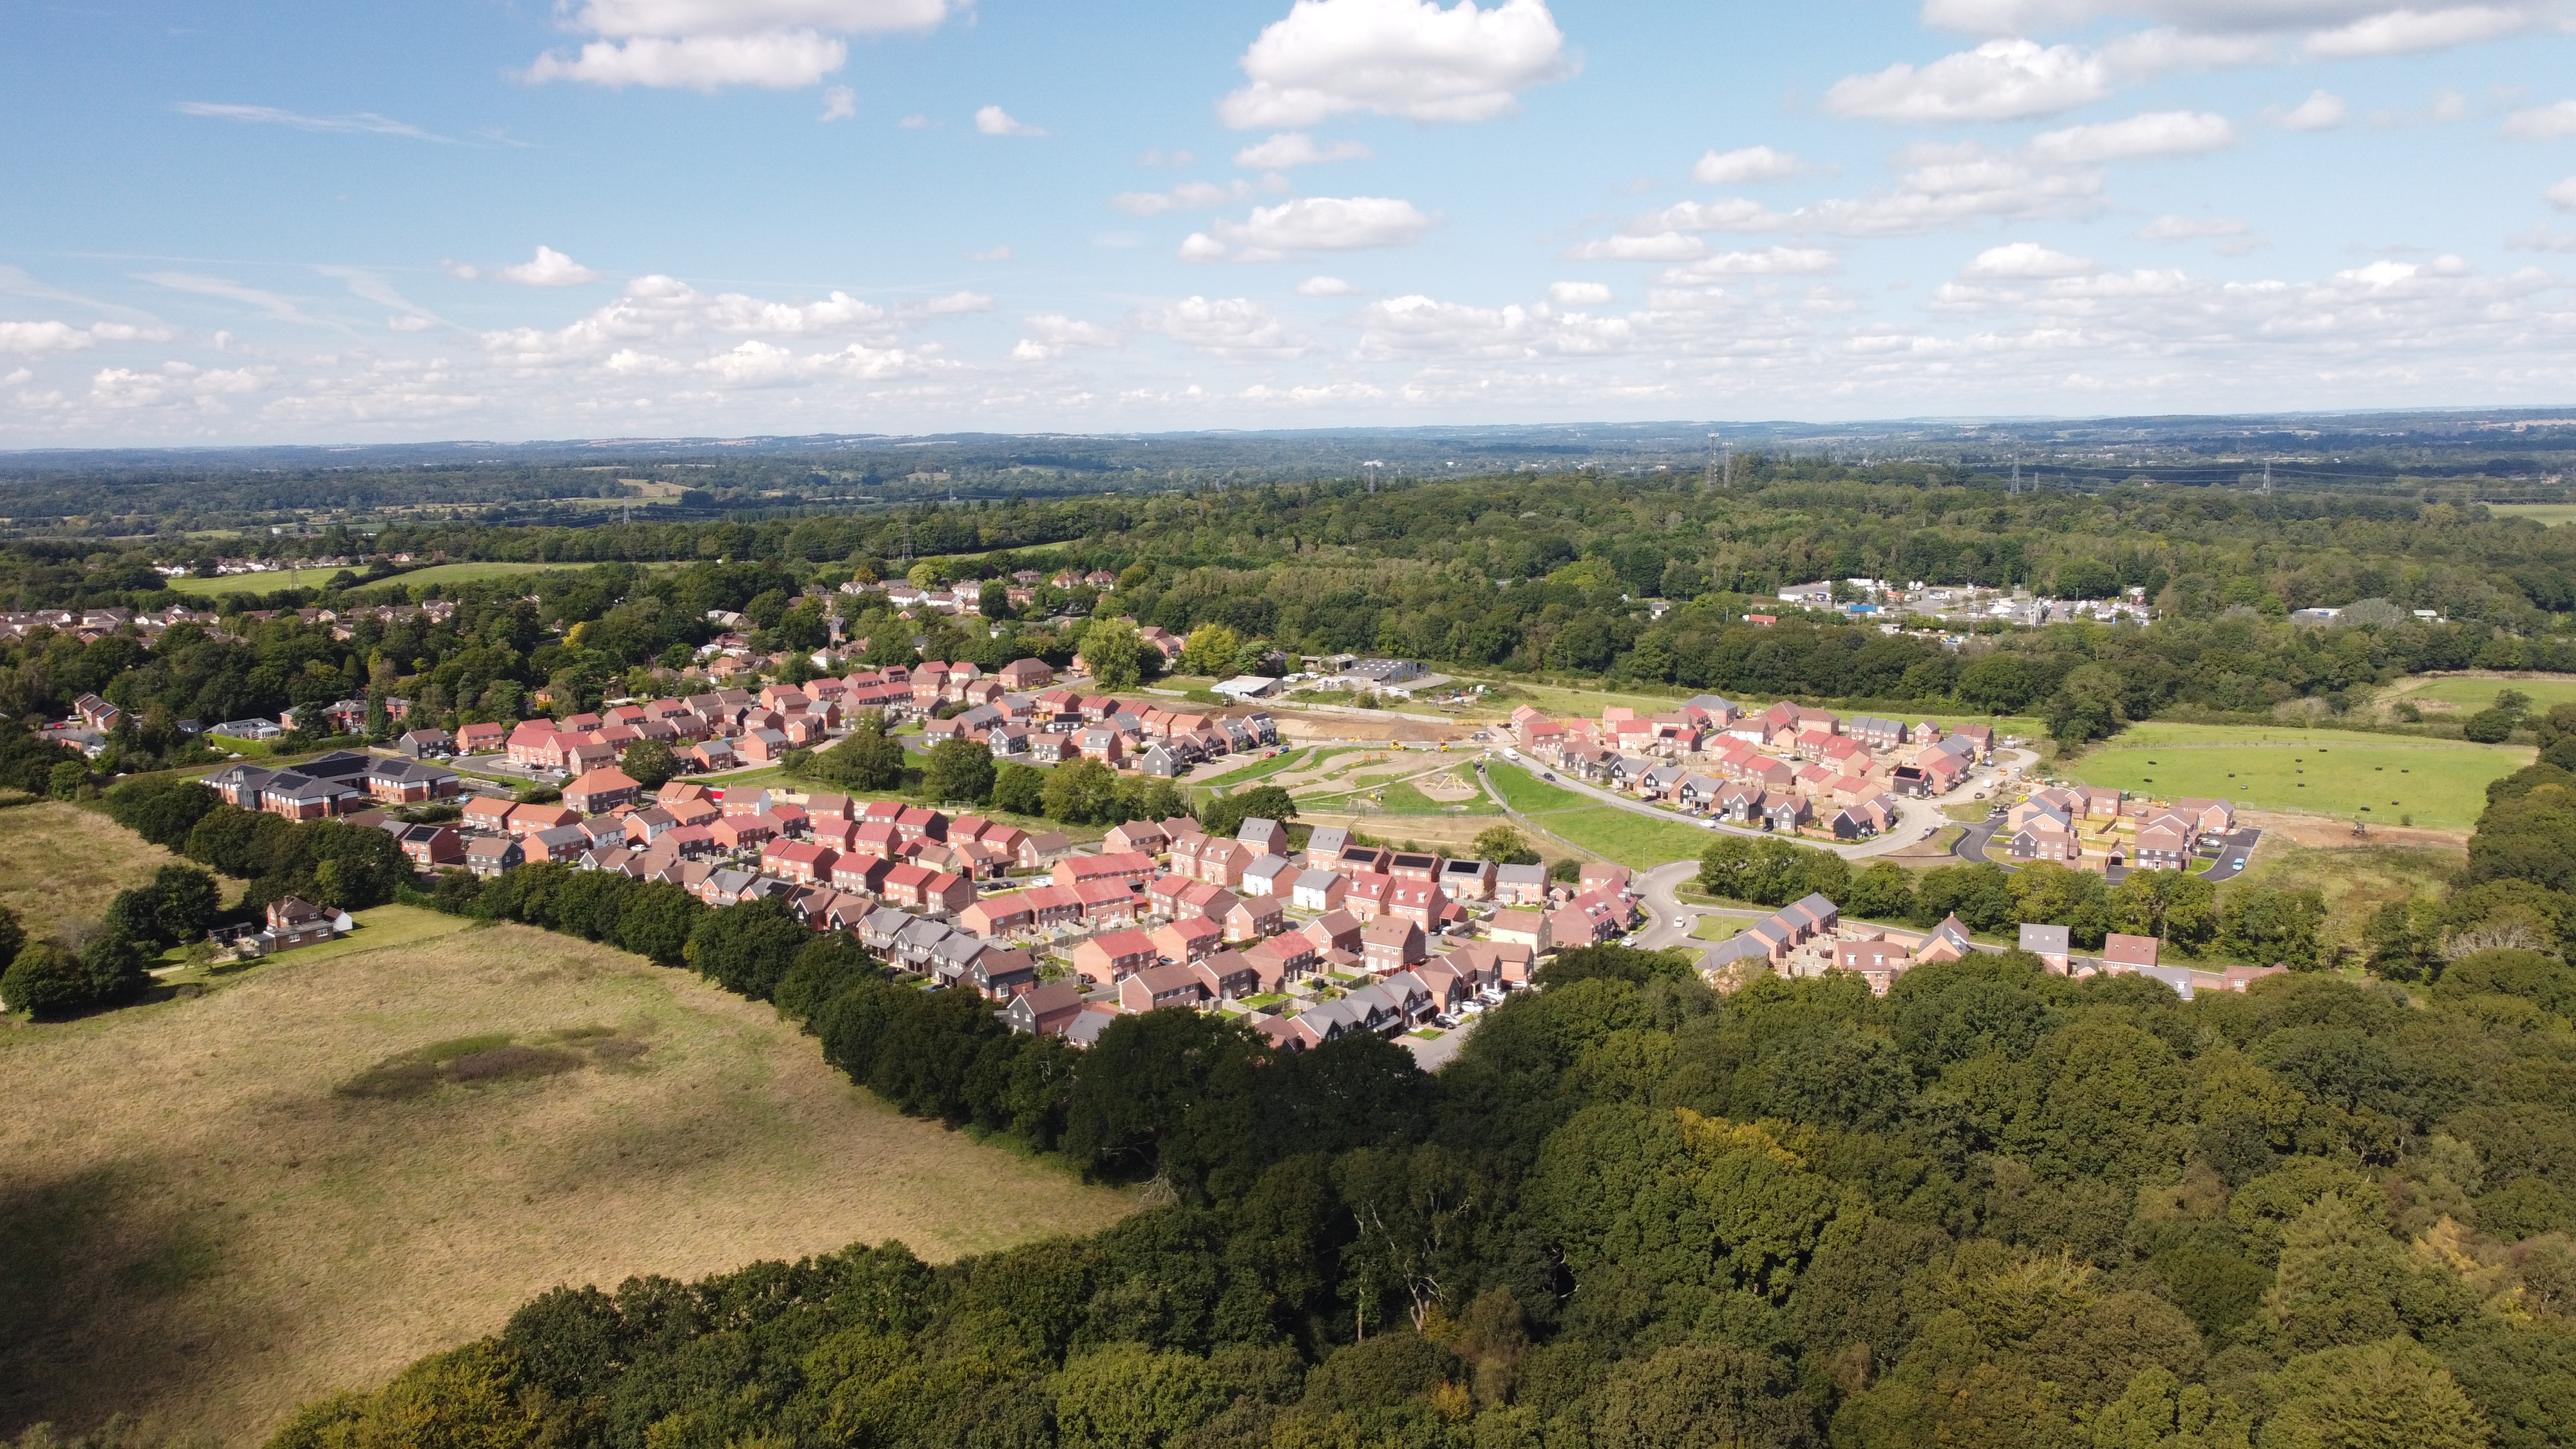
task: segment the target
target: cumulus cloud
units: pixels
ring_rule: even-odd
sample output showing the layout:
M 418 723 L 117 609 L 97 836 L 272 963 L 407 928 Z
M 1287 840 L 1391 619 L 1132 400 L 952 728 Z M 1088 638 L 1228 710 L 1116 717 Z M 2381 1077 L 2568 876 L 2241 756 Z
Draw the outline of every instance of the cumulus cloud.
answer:
M 711 90 L 738 85 L 793 89 L 814 84 L 847 62 L 846 34 L 925 30 L 939 25 L 951 8 L 950 0 L 591 0 L 573 16 L 572 25 L 598 36 L 570 56 L 549 52 L 538 57 L 524 77 L 534 83 L 562 80 L 616 87 L 636 85 Z
M 843 39 L 806 29 L 744 35 L 635 36 L 626 40 L 594 40 L 569 57 L 550 52 L 539 56 L 524 75 L 533 84 L 561 80 L 619 88 L 633 85 L 712 92 L 732 85 L 791 90 L 812 85 L 847 63 L 847 45 Z
M 306 131 L 385 135 L 445 143 L 451 139 L 369 111 L 332 116 L 318 116 L 262 105 L 180 101 L 172 109 L 184 115 L 263 124 L 273 124 Z
M 495 275 L 501 279 L 521 285 L 540 287 L 560 287 L 587 284 L 601 279 L 598 272 L 543 244 L 537 247 L 531 260 L 499 269 Z
M 760 338 L 856 334 L 876 352 L 894 348 L 897 320 L 882 307 L 838 290 L 815 302 L 776 301 L 733 292 L 706 294 L 668 275 L 648 275 L 629 282 L 619 297 L 561 329 L 522 328 L 486 331 L 479 340 L 497 361 L 521 368 L 546 369 L 608 358 L 617 352 L 683 346 L 712 334 Z M 908 308 L 907 316 L 920 317 L 990 306 L 990 298 L 966 293 Z M 742 356 L 754 360 L 765 355 L 755 350 Z
M 2517 9 L 2480 5 L 2420 11 L 2409 8 L 2392 10 L 2310 35 L 2305 44 L 2307 53 L 2321 58 L 2342 59 L 2417 53 L 2505 37 L 2532 27 L 2535 18 Z
M 1312 297 L 1333 297 L 1354 295 L 1360 290 L 1342 278 L 1326 275 L 1315 275 L 1300 281 L 1294 289 L 1298 295 Z
M 1051 313 L 1031 315 L 1023 320 L 1028 333 L 1019 339 L 1011 353 L 1013 361 L 1038 362 L 1054 360 L 1075 349 L 1112 349 L 1122 344 L 1121 334 L 1112 329 L 1064 315 Z
M 1224 124 L 1238 129 L 1303 127 L 1342 113 L 1365 111 L 1433 122 L 1485 121 L 1512 111 L 1519 92 L 1570 75 L 1563 36 L 1542 0 L 1508 0 L 1489 10 L 1463 0 L 1445 10 L 1432 0 L 1297 0 L 1288 16 L 1264 29 L 1238 62 L 1252 83 L 1224 98 L 1217 111 Z
M 967 260 L 983 263 L 994 263 L 1007 262 L 1013 259 L 1013 249 L 1005 243 L 983 250 L 968 254 Z
M 1689 232 L 1808 232 L 1857 237 L 1913 235 L 1976 221 L 2090 215 L 2100 208 L 2101 175 L 2092 171 L 2036 169 L 2022 161 L 1971 147 L 1913 149 L 1905 158 L 1915 162 L 1893 189 L 1855 198 L 1834 198 L 1782 212 L 1745 198 L 1683 203 L 1630 219 L 1619 236 L 1568 252 L 1573 259 L 1687 260 L 1696 253 Z
M 1228 186 L 1202 181 L 1184 182 L 1166 192 L 1124 192 L 1112 198 L 1111 206 L 1130 215 L 1151 216 L 1179 210 L 1203 210 L 1212 209 L 1252 195 L 1252 188 L 1240 180 Z
M 1801 173 L 1806 164 L 1796 156 L 1778 151 L 1765 144 L 1720 153 L 1713 149 L 1704 154 L 1693 168 L 1693 178 L 1702 184 L 1729 185 L 1786 179 Z
M 2571 176 L 2544 191 L 2544 199 L 2560 210 L 2576 211 L 2576 176 Z
M 1139 310 L 1129 318 L 1134 329 L 1162 334 L 1207 354 L 1229 360 L 1295 358 L 1312 349 L 1312 341 L 1278 319 L 1265 305 L 1247 298 L 1213 299 L 1196 295 L 1164 308 Z
M 1337 142 L 1329 147 L 1318 146 L 1311 136 L 1303 132 L 1281 132 L 1235 153 L 1232 163 L 1241 167 L 1264 170 L 1284 170 L 1303 165 L 1373 158 L 1373 151 L 1363 143 L 1352 141 Z
M 2273 39 L 2259 35 L 2218 35 L 2187 33 L 2170 27 L 2159 27 L 2112 38 L 2101 47 L 2100 56 L 2115 78 L 2126 81 L 2145 81 L 2177 72 L 2238 67 L 2275 60 L 2280 49 Z
M 1491 309 L 1446 302 L 1417 294 L 1389 299 L 1362 309 L 1363 334 L 1357 352 L 1363 359 L 1385 359 L 1426 354 L 1501 359 L 1606 355 L 1628 350 L 1636 342 L 1636 326 L 1627 318 L 1556 313 L 1548 307 L 1528 308 L 1517 305 Z
M 847 86 L 834 86 L 825 91 L 825 107 L 817 119 L 824 123 L 854 118 L 857 113 L 855 90 Z
M 94 345 L 97 340 L 90 331 L 59 320 L 33 322 L 0 322 L 0 353 L 28 354 L 85 349 Z
M 2576 100 L 2563 100 L 2547 106 L 2527 108 L 2513 112 L 2503 124 L 2502 133 L 2508 137 L 2527 140 L 2554 140 L 2576 135 Z
M 1711 255 L 1661 274 L 1659 280 L 1668 285 L 1704 284 L 1741 276 L 1786 275 L 1808 275 L 1832 272 L 1840 266 L 1840 259 L 1833 252 L 1818 248 L 1774 247 L 1758 251 L 1732 251 Z
M 1902 123 L 2008 120 L 2056 113 L 2103 98 L 2110 93 L 2110 75 L 2100 59 L 2070 45 L 2045 47 L 2026 39 L 2006 38 L 1920 66 L 1899 63 L 1874 74 L 1846 77 L 1828 89 L 1824 105 L 1835 114 Z
M 2344 99 L 2320 88 L 2294 108 L 2277 116 L 2273 123 L 2285 129 L 2305 131 L 2322 131 L 2342 126 L 2348 117 L 2348 107 Z
M 883 349 L 855 343 L 835 352 L 800 354 L 786 347 L 751 338 L 695 364 L 694 369 L 722 386 L 742 388 L 773 387 L 821 379 L 882 380 L 921 372 L 929 363 L 927 358 L 899 349 Z
M 2035 159 L 2056 164 L 2077 164 L 2208 153 L 2233 145 L 2237 135 L 2226 117 L 2214 114 L 2173 111 L 2141 114 L 2124 120 L 2079 126 L 2042 133 L 2032 139 L 2028 150 Z
M 998 105 L 987 105 L 978 109 L 974 118 L 978 132 L 987 136 L 1008 137 L 1045 137 L 1048 133 L 1042 128 L 1019 121 Z
M 1549 284 L 1549 301 L 1559 307 L 1597 306 L 1609 303 L 1614 295 L 1610 286 L 1596 282 L 1577 282 L 1562 281 Z
M 2096 263 L 2053 250 L 2035 242 L 2021 241 L 1987 249 L 1974 258 L 1962 271 L 1964 276 L 1988 279 L 2045 279 L 2089 275 L 2099 272 Z
M 1300 198 L 1273 207 L 1255 208 L 1244 221 L 1218 220 L 1207 232 L 1191 234 L 1179 252 L 1184 260 L 1276 261 L 1300 252 L 1360 249 L 1408 245 L 1432 225 L 1432 219 L 1405 200 L 1373 197 L 1331 198 Z

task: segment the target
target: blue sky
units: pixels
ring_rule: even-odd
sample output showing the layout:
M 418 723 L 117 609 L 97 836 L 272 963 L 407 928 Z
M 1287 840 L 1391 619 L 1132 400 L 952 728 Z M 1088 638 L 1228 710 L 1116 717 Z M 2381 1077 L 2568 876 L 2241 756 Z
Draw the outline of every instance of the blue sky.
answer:
M 38 3 L 0 21 L 0 187 L 0 447 L 985 429 L 1074 431 L 1657 418 L 1817 418 L 2576 403 L 2576 0 L 2387 7 L 2383 0 L 1944 0 L 1642 6 L 1593 0 L 1136 0 L 1116 6 L 998 0 L 397 0 L 377 5 Z

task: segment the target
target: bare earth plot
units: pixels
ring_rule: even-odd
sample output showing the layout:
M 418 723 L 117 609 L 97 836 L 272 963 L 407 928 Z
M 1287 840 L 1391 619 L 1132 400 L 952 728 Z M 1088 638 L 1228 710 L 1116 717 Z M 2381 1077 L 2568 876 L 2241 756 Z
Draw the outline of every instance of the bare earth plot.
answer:
M 614 1285 L 634 1273 L 690 1276 L 893 1238 L 934 1259 L 1105 1225 L 1130 1208 L 1128 1198 L 885 1108 L 824 1064 L 814 1043 L 757 1006 L 623 953 L 511 925 L 405 940 L 300 966 L 291 954 L 186 998 L 54 1026 L 0 1028 L 0 1093 L 12 1104 L 0 1153 L 0 1214 L 11 1240 L 0 1260 L 0 1435 L 42 1419 L 84 1428 L 117 1411 L 229 1443 L 254 1443 L 302 1400 L 377 1382 L 416 1356 L 496 1329 L 515 1305 L 556 1284 Z

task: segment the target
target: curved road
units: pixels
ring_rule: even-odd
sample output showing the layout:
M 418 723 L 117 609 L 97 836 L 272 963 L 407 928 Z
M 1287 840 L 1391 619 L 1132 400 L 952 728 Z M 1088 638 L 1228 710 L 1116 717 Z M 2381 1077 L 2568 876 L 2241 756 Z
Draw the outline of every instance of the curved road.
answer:
M 1869 841 L 1854 843 L 1801 841 L 1819 849 L 1828 849 L 1849 859 L 1860 860 L 1901 851 L 1936 833 L 1940 827 L 1954 823 L 1937 808 L 1944 801 L 1954 802 L 1973 798 L 1978 790 L 1992 790 L 2002 780 L 2002 770 L 1986 766 L 1948 794 L 1932 800 L 1899 799 L 1899 824 Z M 1535 762 L 1505 758 L 1501 761 L 1529 771 L 1536 780 L 1542 770 L 1557 777 L 1542 783 L 1669 824 L 1706 825 L 1703 817 L 1680 816 L 1636 799 L 1580 782 Z M 1711 832 L 1767 839 L 1771 831 L 1720 823 Z M 1478 776 L 1488 795 L 1517 820 L 1530 821 L 1502 799 L 1481 767 Z M 1486 759 L 1498 758 L 1498 752 L 1488 752 Z

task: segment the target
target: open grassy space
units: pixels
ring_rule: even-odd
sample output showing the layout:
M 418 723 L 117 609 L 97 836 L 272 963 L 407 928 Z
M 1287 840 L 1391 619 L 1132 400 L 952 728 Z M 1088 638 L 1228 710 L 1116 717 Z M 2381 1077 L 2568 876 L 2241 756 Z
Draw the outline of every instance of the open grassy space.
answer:
M 1744 928 L 1745 922 L 1722 916 L 1699 916 L 1694 918 L 1690 934 L 1692 938 L 1705 941 L 1720 942 L 1731 939 Z
M 582 569 L 592 565 L 577 563 L 538 563 L 475 561 L 431 565 L 379 581 L 368 588 L 396 583 L 416 593 L 430 585 L 463 583 L 519 575 Z M 319 586 L 341 570 L 307 568 L 205 579 L 179 578 L 167 581 L 172 592 L 212 597 L 227 593 L 266 593 L 289 588 Z M 643 567 L 677 567 L 673 563 Z
M 1258 758 L 1231 770 L 1204 780 L 1192 782 L 1192 788 L 1199 789 L 1233 788 L 1257 783 L 1280 772 L 1298 768 L 1309 752 L 1302 749 L 1287 749 L 1275 758 Z
M 2491 513 L 2500 517 L 2517 517 L 2534 519 L 2546 526 L 2556 526 L 2576 520 L 2576 503 L 2490 503 L 2484 505 Z
M 1677 818 L 1667 822 L 1549 785 L 1522 768 L 1498 761 L 1489 764 L 1489 777 L 1515 810 L 1532 817 L 1532 823 L 1577 846 L 1639 871 L 1677 859 L 1698 859 L 1717 834 Z M 1547 852 L 1551 842 L 1541 841 L 1538 848 Z
M 160 866 L 182 862 L 182 858 L 114 825 L 101 813 L 63 802 L 44 801 L 0 810 L 0 904 L 17 913 L 31 938 L 40 938 L 68 925 L 98 921 L 115 892 L 147 881 Z
M 2185 796 L 2231 799 L 2240 808 L 2300 811 L 2393 824 L 2410 817 L 2417 826 L 2467 830 L 2484 808 L 2484 785 L 2530 762 L 2529 748 L 2379 737 L 2355 733 L 2278 728 L 2147 723 L 2131 727 L 2111 746 L 2088 755 L 2072 769 L 2084 783 L 2125 789 L 2162 800 Z
M 2370 915 L 2386 902 L 2439 894 L 2440 885 L 2466 865 L 2466 850 L 2410 846 L 2373 846 L 2354 848 L 2317 849 L 2267 837 L 2241 879 L 2252 884 L 2319 892 L 2328 908 L 2324 939 L 2358 945 Z
M 2400 681 L 2386 694 L 2386 702 L 2408 701 L 2429 712 L 2473 713 L 2491 706 L 2499 692 L 2510 690 L 2525 694 L 2539 712 L 2561 703 L 2576 703 L 2576 676 L 2552 675 L 2516 678 L 2448 675 L 2435 677 L 2419 676 Z
M 557 1284 L 615 1285 L 632 1274 L 696 1275 L 893 1238 L 934 1259 L 1107 1224 L 1129 1209 L 1128 1198 L 885 1108 L 824 1064 L 814 1043 L 757 1006 L 622 953 L 517 926 L 490 926 L 337 956 L 292 952 L 184 997 L 59 1025 L 0 1029 L 0 1081 L 15 1123 L 0 1182 L 12 1246 L 0 1259 L 0 1435 L 41 1419 L 83 1429 L 115 1412 L 150 1415 L 162 1431 L 254 1444 L 299 1402 L 380 1381 L 414 1357 L 497 1329 L 514 1306 Z

